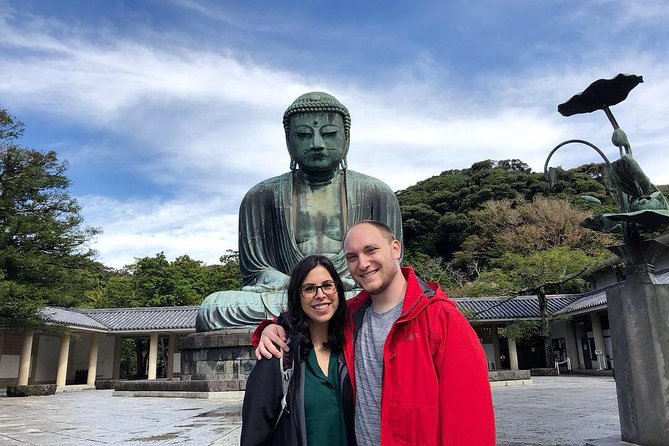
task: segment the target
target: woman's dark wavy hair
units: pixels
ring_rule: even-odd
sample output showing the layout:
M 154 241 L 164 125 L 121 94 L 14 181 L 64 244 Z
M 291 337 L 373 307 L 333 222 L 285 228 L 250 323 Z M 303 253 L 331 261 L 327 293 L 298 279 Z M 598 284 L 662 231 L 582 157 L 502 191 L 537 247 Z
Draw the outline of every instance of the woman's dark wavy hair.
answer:
M 336 287 L 339 300 L 338 307 L 328 325 L 328 338 L 324 346 L 332 350 L 341 350 L 343 345 L 343 330 L 347 313 L 347 308 L 343 284 L 333 264 L 327 257 L 320 255 L 310 255 L 305 258 L 294 267 L 291 273 L 287 291 L 288 311 L 288 323 L 291 329 L 299 332 L 311 342 L 309 323 L 309 319 L 304 312 L 301 305 L 302 298 L 300 288 L 309 272 L 319 265 L 324 267 L 331 276 Z

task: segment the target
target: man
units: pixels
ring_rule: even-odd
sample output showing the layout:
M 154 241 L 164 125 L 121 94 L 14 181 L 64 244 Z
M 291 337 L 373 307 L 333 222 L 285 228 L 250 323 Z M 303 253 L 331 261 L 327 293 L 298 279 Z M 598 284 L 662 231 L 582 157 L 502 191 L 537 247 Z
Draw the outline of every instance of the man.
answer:
M 196 321 L 197 331 L 208 331 L 241 326 L 254 326 L 268 317 L 277 316 L 285 304 L 285 290 L 291 269 L 302 259 L 311 254 L 322 254 L 332 260 L 341 277 L 349 297 L 354 294 L 355 284 L 348 272 L 341 243 L 347 228 L 357 221 L 372 219 L 386 223 L 401 237 L 401 216 L 397 198 L 391 189 L 378 179 L 348 169 L 346 159 L 349 147 L 351 119 L 348 109 L 333 96 L 322 92 L 311 92 L 300 96 L 286 109 L 283 119 L 287 147 L 290 155 L 290 172 L 262 181 L 249 190 L 242 201 L 239 213 L 239 260 L 243 280 L 242 289 L 237 291 L 219 291 L 206 297 L 199 310 Z
M 410 268 L 400 268 L 401 246 L 388 226 L 375 221 L 363 221 L 351 226 L 344 240 L 344 249 L 349 272 L 364 290 L 348 302 L 350 319 L 345 331 L 345 357 L 355 392 L 355 426 L 358 445 L 467 445 L 486 446 L 495 444 L 494 417 L 485 355 L 474 331 L 455 305 L 436 284 L 428 284 L 419 279 Z M 286 350 L 283 329 L 277 325 L 270 325 L 264 332 L 255 356 L 278 356 L 280 352 L 273 343 Z

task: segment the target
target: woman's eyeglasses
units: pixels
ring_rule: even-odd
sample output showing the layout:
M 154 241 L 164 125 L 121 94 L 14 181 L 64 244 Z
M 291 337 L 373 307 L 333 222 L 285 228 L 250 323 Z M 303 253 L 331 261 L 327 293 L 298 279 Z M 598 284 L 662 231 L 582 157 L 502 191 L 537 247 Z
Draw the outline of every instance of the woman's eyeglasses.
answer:
M 303 298 L 311 299 L 316 296 L 319 288 L 327 295 L 331 295 L 336 293 L 336 284 L 332 281 L 326 281 L 318 286 L 313 284 L 309 284 L 303 285 L 300 289 L 301 294 Z

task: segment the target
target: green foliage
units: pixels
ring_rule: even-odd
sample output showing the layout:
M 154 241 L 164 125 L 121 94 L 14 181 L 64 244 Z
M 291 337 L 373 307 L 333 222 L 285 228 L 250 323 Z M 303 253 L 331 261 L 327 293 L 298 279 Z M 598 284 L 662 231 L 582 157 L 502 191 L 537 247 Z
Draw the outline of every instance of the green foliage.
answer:
M 530 339 L 534 336 L 539 335 L 540 332 L 539 321 L 517 320 L 504 327 L 498 327 L 498 335 L 503 338 L 513 338 L 516 340 Z
M 499 261 L 504 255 L 511 253 L 527 256 L 538 251 L 544 251 L 563 246 L 573 248 L 596 261 L 603 255 L 603 247 L 614 242 L 612 238 L 603 234 L 583 228 L 580 224 L 590 214 L 575 207 L 565 200 L 538 196 L 530 202 L 518 197 L 514 200 L 501 200 L 484 203 L 480 209 L 469 212 L 472 223 L 471 227 L 475 229 L 474 233 L 465 239 L 461 246 L 461 250 L 455 253 L 455 264 L 462 268 L 466 268 L 473 279 L 492 267 L 498 267 Z
M 212 292 L 240 288 L 241 280 L 237 252 L 229 251 L 221 259 L 221 264 L 207 265 L 186 255 L 181 256 L 170 262 L 162 252 L 152 257 L 140 258 L 120 271 L 111 272 L 105 281 L 102 289 L 89 294 L 88 306 L 100 308 L 105 307 L 127 307 L 199 305 L 206 296 Z
M 16 121 L 14 117 L 10 115 L 6 109 L 0 109 L 0 144 L 8 144 L 20 138 L 24 131 L 24 125 L 21 121 Z
M 447 294 L 451 294 L 452 291 L 460 289 L 465 283 L 467 278 L 466 275 L 454 268 L 452 263 L 443 261 L 442 259 L 430 257 L 423 253 L 412 252 L 406 255 L 404 261 L 413 267 L 417 275 L 426 281 L 438 283 Z
M 522 291 L 530 293 L 539 288 L 543 288 L 544 292 L 548 294 L 565 293 L 576 293 L 586 291 L 587 284 L 583 279 L 577 278 L 561 283 L 565 279 L 603 260 L 603 257 L 593 257 L 576 248 L 560 246 L 545 250 L 533 252 L 527 255 L 509 252 L 504 253 L 501 257 L 492 261 L 492 268 L 482 273 L 470 286 L 468 290 L 468 296 L 506 296 L 516 294 Z
M 28 330 L 36 328 L 41 325 L 38 313 L 42 305 L 41 301 L 31 298 L 28 287 L 12 281 L 3 280 L 0 275 L 0 327 L 10 326 L 11 327 L 17 327 L 23 330 Z
M 96 272 L 98 265 L 92 260 L 93 254 L 86 244 L 98 233 L 97 229 L 84 226 L 79 205 L 68 193 L 69 181 L 65 175 L 67 164 L 58 160 L 55 151 L 44 152 L 22 148 L 13 142 L 23 134 L 23 124 L 17 121 L 4 110 L 0 110 L 0 229 L 0 272 L 2 276 L 0 288 L 0 306 L 7 309 L 3 314 L 3 324 L 23 328 L 39 325 L 38 310 L 42 305 L 75 306 L 80 303 L 86 291 L 97 286 Z
M 607 212 L 615 210 L 615 204 L 604 186 L 605 174 L 601 164 L 590 164 L 566 171 L 558 168 L 558 183 L 552 190 L 542 174 L 532 172 L 528 165 L 519 160 L 486 160 L 474 164 L 468 169 L 446 171 L 418 183 L 398 193 L 404 225 L 404 237 L 405 249 L 409 252 L 420 252 L 432 257 L 439 257 L 449 262 L 455 253 L 462 250 L 462 245 L 467 238 L 479 232 L 470 213 L 481 208 L 488 201 L 508 200 L 513 204 L 518 200 L 530 201 L 537 196 L 552 196 L 570 201 L 573 206 L 588 212 Z M 582 194 L 589 194 L 601 200 L 603 204 L 595 206 L 576 197 Z

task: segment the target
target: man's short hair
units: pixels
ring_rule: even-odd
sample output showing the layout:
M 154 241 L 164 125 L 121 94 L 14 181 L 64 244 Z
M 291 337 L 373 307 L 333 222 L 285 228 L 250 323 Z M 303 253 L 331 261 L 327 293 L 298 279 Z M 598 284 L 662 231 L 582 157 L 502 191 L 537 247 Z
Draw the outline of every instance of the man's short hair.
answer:
M 393 231 L 389 226 L 384 223 L 375 220 L 365 219 L 367 220 L 362 220 L 353 224 L 348 230 L 344 239 L 348 236 L 349 232 L 355 227 L 359 225 L 366 224 L 372 225 L 378 229 L 386 240 L 390 243 L 397 239 Z

